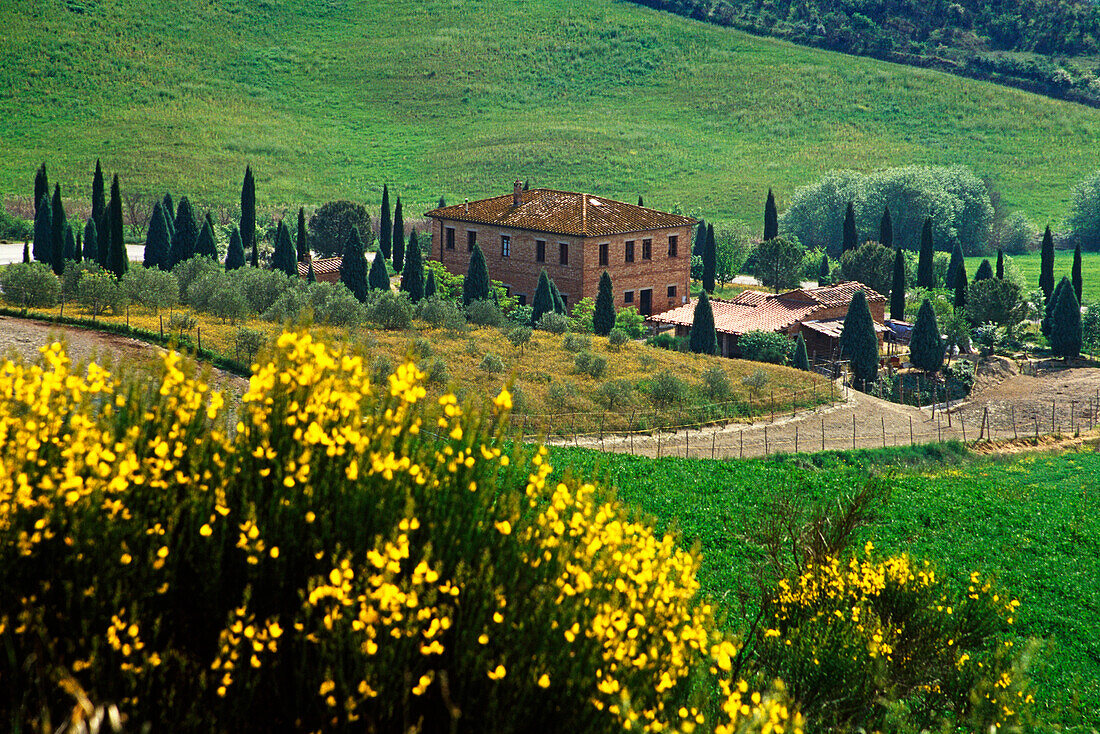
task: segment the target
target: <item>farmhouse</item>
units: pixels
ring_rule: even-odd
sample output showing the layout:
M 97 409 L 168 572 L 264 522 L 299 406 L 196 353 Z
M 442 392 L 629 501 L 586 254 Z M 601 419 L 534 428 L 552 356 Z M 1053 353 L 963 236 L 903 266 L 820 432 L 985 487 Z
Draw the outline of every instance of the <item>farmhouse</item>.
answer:
M 687 302 L 689 290 L 691 234 L 695 219 L 587 194 L 546 189 L 523 190 L 522 182 L 516 181 L 512 194 L 435 209 L 425 214 L 432 219 L 432 258 L 441 262 L 452 272 L 465 274 L 475 244 L 483 250 L 490 277 L 502 283 L 523 305 L 532 301 L 541 271 L 544 267 L 569 307 L 585 297 L 596 298 L 601 273 L 606 269 L 613 280 L 615 308 L 634 306 L 644 315 L 659 314 Z
M 334 283 L 339 282 L 342 257 L 336 256 L 325 258 L 316 258 L 312 260 L 315 278 L 319 282 L 327 282 Z M 299 276 L 304 279 L 308 277 L 309 261 L 299 261 L 297 267 Z
M 752 331 L 772 331 L 785 334 L 792 338 L 801 332 L 811 355 L 830 357 L 838 352 L 839 335 L 851 298 L 858 289 L 865 293 L 880 343 L 888 329 L 884 324 L 885 297 L 863 284 L 855 281 L 849 281 L 833 286 L 794 290 L 780 294 L 770 294 L 749 289 L 730 300 L 712 298 L 711 302 L 721 355 L 729 357 L 741 356 L 737 344 L 739 337 Z M 688 336 L 693 321 L 694 301 L 654 317 L 652 321 L 673 326 L 678 336 Z

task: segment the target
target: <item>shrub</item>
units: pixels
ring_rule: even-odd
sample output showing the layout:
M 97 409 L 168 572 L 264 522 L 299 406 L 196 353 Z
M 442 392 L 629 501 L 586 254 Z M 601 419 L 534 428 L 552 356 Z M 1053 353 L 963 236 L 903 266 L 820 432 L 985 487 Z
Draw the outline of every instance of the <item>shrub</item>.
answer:
M 374 240 L 371 218 L 367 211 L 361 204 L 342 200 L 328 202 L 322 205 L 309 219 L 309 244 L 311 249 L 326 257 L 342 254 L 353 228 L 357 228 L 360 234 L 366 251 L 372 247 Z
M 586 350 L 576 354 L 574 359 L 576 372 L 582 374 L 586 374 L 596 379 L 601 379 L 606 372 L 607 361 L 604 357 L 593 354 Z
M 631 339 L 623 329 L 615 328 L 610 333 L 608 339 L 609 347 L 615 351 L 619 351 Z
M 742 378 L 742 384 L 755 394 L 768 384 L 770 377 L 768 373 L 762 369 L 758 369 Z
M 595 300 L 590 297 L 584 297 L 571 308 L 570 325 L 570 330 L 579 334 L 589 334 L 594 332 L 594 317 L 596 305 Z
M 522 351 L 523 347 L 530 341 L 532 334 L 532 329 L 524 325 L 517 325 L 508 331 L 507 337 L 514 347 L 518 348 Z
M 33 238 L 33 222 L 21 219 L 8 213 L 4 207 L 0 204 L 0 240 L 8 240 L 12 241 L 19 240 L 25 241 Z
M 450 324 L 459 323 L 465 327 L 465 318 L 459 306 L 453 301 L 433 297 L 424 299 L 416 305 L 416 317 L 433 327 L 446 327 Z
M 504 321 L 504 317 L 496 303 L 491 300 L 485 299 L 484 300 L 472 301 L 467 307 L 467 320 L 471 323 L 479 326 L 500 327 Z
M 101 272 L 87 274 L 80 278 L 77 289 L 79 302 L 94 318 L 105 313 L 108 309 L 116 314 L 125 302 L 123 294 L 118 282 L 112 274 Z
M 644 328 L 645 318 L 637 311 L 635 307 L 631 306 L 619 310 L 616 314 L 615 323 L 616 327 L 624 331 L 630 338 L 634 339 L 641 338 L 644 334 Z
M 1087 351 L 1095 353 L 1100 350 L 1100 306 L 1091 303 L 1082 316 L 1082 341 Z
M 702 391 L 709 401 L 713 403 L 720 403 L 725 402 L 729 399 L 732 392 L 732 387 L 729 378 L 724 369 L 720 367 L 712 367 L 704 371 Z
M 249 308 L 252 313 L 261 314 L 268 310 L 284 291 L 301 283 L 300 279 L 296 277 L 288 277 L 284 272 L 248 267 L 231 271 L 229 275 L 239 282 L 249 304 Z
M 175 276 L 179 287 L 179 302 L 189 305 L 193 305 L 189 300 L 188 294 L 193 283 L 205 276 L 215 273 L 224 273 L 223 267 L 210 258 L 202 256 L 195 256 L 182 261 L 176 264 L 171 271 Z M 242 273 L 255 269 L 246 268 L 241 270 Z M 259 308 L 256 312 L 264 310 Z
M 502 372 L 504 368 L 503 362 L 500 357 L 491 352 L 487 352 L 484 356 L 478 367 L 490 375 Z
M 984 356 L 988 356 L 994 352 L 998 342 L 998 328 L 996 324 L 990 322 L 986 322 L 976 327 L 973 331 L 973 342 L 977 344 L 982 348 L 982 352 Z
M 424 361 L 431 357 L 433 353 L 433 349 L 429 340 L 423 337 L 417 337 L 412 343 L 410 351 L 413 356 L 419 361 Z
M 537 326 L 538 329 L 554 334 L 563 334 L 569 329 L 569 321 L 567 317 L 561 314 L 554 312 L 548 312 L 539 319 Z
M 1023 211 L 1016 211 L 1005 219 L 1000 228 L 999 239 L 1001 247 L 1005 253 L 1011 255 L 1024 254 L 1033 248 L 1038 232 Z
M 318 282 L 308 285 L 308 293 L 313 310 L 314 318 L 318 321 L 332 325 L 348 327 L 361 325 L 365 320 L 365 308 L 348 288 L 342 284 Z
M 207 308 L 210 313 L 232 324 L 248 315 L 248 303 L 238 283 L 229 280 L 225 287 L 218 290 L 210 297 Z
M 412 324 L 412 313 L 413 307 L 406 294 L 390 290 L 386 291 L 372 291 L 367 304 L 366 315 L 367 320 L 387 330 L 408 330 Z
M 603 383 L 595 390 L 594 395 L 595 401 L 610 411 L 628 404 L 633 393 L 633 383 L 626 379 L 615 379 Z
M 666 407 L 682 403 L 687 396 L 687 387 L 683 380 L 667 370 L 662 370 L 652 378 L 650 386 L 650 396 L 653 403 L 659 407 Z
M 777 364 L 786 364 L 790 350 L 790 339 L 785 335 L 780 333 L 768 331 L 752 331 L 738 338 L 738 346 L 744 358 L 755 361 Z
M 0 270 L 0 288 L 3 292 L 3 297 L 6 302 L 22 308 L 51 308 L 57 305 L 61 292 L 61 286 L 51 267 L 44 263 L 32 262 L 11 264 Z
M 689 351 L 689 338 L 676 336 L 671 331 L 665 331 L 647 339 L 645 343 L 650 346 L 678 352 L 685 352 Z
M 868 241 L 856 248 L 843 253 L 840 258 L 841 268 L 844 280 L 858 281 L 870 287 L 880 294 L 889 296 L 891 292 L 895 255 L 894 250 L 872 241 Z
M 264 332 L 258 330 L 245 327 L 239 327 L 235 335 L 234 341 L 239 361 L 242 357 L 250 364 L 255 358 L 257 354 L 263 347 L 266 341 L 266 336 Z
M 511 306 L 506 315 L 508 320 L 513 323 L 524 326 L 530 326 L 533 312 L 533 308 L 528 305 L 518 305 L 518 303 Z
M 157 267 L 147 268 L 133 262 L 121 282 L 124 293 L 129 302 L 141 305 L 158 312 L 162 308 L 169 308 L 178 304 L 179 288 L 178 280 L 172 272 L 161 270 Z
M 562 340 L 562 345 L 565 350 L 574 353 L 589 349 L 591 344 L 591 338 L 579 334 L 567 333 Z
M 450 380 L 446 362 L 441 358 L 437 357 L 430 360 L 427 365 L 427 381 L 432 384 L 439 385 L 444 385 Z
M 304 287 L 285 290 L 279 295 L 269 308 L 264 311 L 261 316 L 266 321 L 283 324 L 296 322 L 304 310 L 311 309 L 312 305 L 309 292 Z M 243 308 L 247 311 L 248 303 L 238 283 L 233 282 L 231 289 L 240 294 Z M 213 311 L 213 303 L 209 310 Z
M 175 312 L 170 315 L 168 322 L 169 331 L 173 331 L 182 336 L 194 329 L 197 323 L 197 319 L 192 314 L 185 312 Z
M 60 277 L 61 291 L 61 296 L 65 301 L 78 300 L 78 292 L 79 282 L 87 273 L 103 273 L 107 271 L 96 262 L 86 261 L 76 262 L 66 260 L 64 270 Z

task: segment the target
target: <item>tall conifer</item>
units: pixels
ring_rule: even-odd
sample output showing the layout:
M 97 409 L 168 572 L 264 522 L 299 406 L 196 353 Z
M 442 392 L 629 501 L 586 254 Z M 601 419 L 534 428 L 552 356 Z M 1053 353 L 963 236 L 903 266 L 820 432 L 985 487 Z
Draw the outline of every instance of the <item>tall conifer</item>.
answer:
M 867 384 L 876 380 L 879 360 L 878 340 L 874 328 L 874 322 L 867 303 L 865 293 L 858 289 L 853 296 L 843 323 L 839 344 L 842 356 L 850 361 L 852 373 L 865 389 Z
M 370 267 L 368 283 L 370 289 L 386 291 L 391 290 L 390 278 L 385 258 L 381 256 L 381 253 L 376 252 Z
M 810 367 L 807 348 L 805 341 L 800 330 L 797 336 L 792 361 L 792 367 L 805 371 L 809 371 Z
M 827 253 L 823 253 L 818 272 L 818 285 L 821 287 L 827 286 L 830 281 L 830 265 L 829 258 Z
M 410 236 L 401 279 L 400 290 L 408 293 L 411 301 L 416 303 L 423 299 L 425 287 L 424 280 L 424 269 L 422 257 L 422 252 L 420 248 L 416 231 L 412 230 Z
M 926 217 L 923 224 L 918 257 L 917 280 L 917 287 L 930 290 L 935 287 L 934 272 L 934 248 L 931 217 Z
M 289 276 L 297 276 L 297 259 L 288 228 L 282 219 L 277 227 L 275 247 L 272 260 L 272 268 Z
M 312 259 L 307 260 L 307 275 L 306 277 L 307 283 L 313 283 L 317 282 L 316 276 L 314 271 Z
M 1080 304 L 1076 297 L 1072 283 L 1063 277 L 1062 281 L 1066 286 L 1059 288 L 1059 293 L 1053 311 L 1050 338 L 1051 349 L 1054 354 L 1068 360 L 1079 356 L 1082 345 L 1082 326 L 1080 308 Z
M 65 227 L 63 251 L 63 261 L 76 261 L 76 244 L 71 224 L 66 222 Z
M 880 223 L 880 244 L 886 247 L 893 247 L 893 231 L 892 220 L 888 206 L 886 206 Z
M 994 275 L 993 267 L 992 266 L 988 259 L 983 259 L 977 270 L 974 278 L 974 282 L 978 282 L 984 280 L 993 279 Z
M 47 197 L 47 202 L 49 202 L 48 198 L 50 193 L 48 183 L 48 178 L 44 161 L 36 171 L 34 186 L 34 209 L 36 219 L 38 214 L 43 197 Z M 35 259 L 39 259 L 36 254 Z
M 968 286 L 968 277 L 966 271 L 965 263 L 962 261 L 956 271 L 953 306 L 958 311 L 965 308 L 967 302 Z
M 427 270 L 427 274 L 425 286 L 425 298 L 435 297 L 437 288 L 434 270 L 429 268 Z
M 251 251 L 256 252 L 256 200 L 254 176 L 249 164 L 247 164 L 241 194 L 241 208 L 240 231 L 245 251 Z M 182 208 L 183 202 L 181 198 L 180 207 Z M 258 262 L 253 264 L 258 266 Z
M 187 196 L 180 198 L 175 220 L 175 231 L 171 239 L 169 263 L 171 267 L 194 256 L 199 232 L 199 228 L 195 218 L 194 210 Z M 242 240 L 246 235 L 242 229 Z
M 157 201 L 154 205 L 146 236 L 143 263 L 144 268 L 157 268 L 166 271 L 170 266 L 170 236 L 162 202 Z
M 118 175 L 116 173 L 113 178 L 107 212 L 107 218 L 109 222 L 110 244 L 106 269 L 114 274 L 117 279 L 121 279 L 128 270 L 129 262 L 124 240 L 122 204 Z
M 1082 301 L 1083 287 L 1081 247 L 1079 241 L 1075 246 L 1073 263 L 1071 274 L 1071 283 L 1079 306 Z
M 353 227 L 345 246 L 341 263 L 340 280 L 360 302 L 366 302 L 368 290 L 368 280 L 366 260 L 362 242 L 357 227 Z
M 705 290 L 697 300 L 694 308 L 692 324 L 689 335 L 689 348 L 694 353 L 715 355 L 718 349 L 714 318 L 708 295 Z
M 900 246 L 895 249 L 894 265 L 890 298 L 890 319 L 898 321 L 904 321 L 906 287 L 904 255 Z
M 778 218 L 775 200 L 772 189 L 769 187 L 765 207 L 763 239 L 765 241 L 775 238 L 778 234 Z
M 1041 247 L 1041 255 L 1039 285 L 1047 301 L 1051 299 L 1055 285 L 1054 278 L 1054 250 L 1052 234 L 1049 223 L 1045 230 Z
M 30 243 L 27 241 L 25 241 L 23 251 L 23 255 L 22 262 L 27 263 L 31 262 L 30 247 Z
M 925 298 L 920 308 L 910 337 L 910 361 L 913 366 L 930 374 L 938 372 L 944 361 L 945 350 L 943 341 L 930 300 Z
M 1004 254 L 1002 249 L 998 248 L 996 266 L 996 278 L 1002 280 L 1004 279 Z
M 394 215 L 392 245 L 392 260 L 395 271 L 401 272 L 403 266 L 405 251 L 404 226 L 402 204 L 400 196 L 398 196 L 395 207 Z
M 195 254 L 208 257 L 216 261 L 218 260 L 218 255 L 211 214 L 208 212 L 205 216 L 203 224 L 196 242 Z
M 230 271 L 242 268 L 246 265 L 242 238 L 238 229 L 235 226 L 231 231 L 229 244 L 225 264 L 225 271 Z
M 1053 321 L 1053 313 L 1060 296 L 1060 291 L 1064 288 L 1073 288 L 1071 283 L 1068 279 L 1062 278 L 1052 292 L 1052 296 L 1048 299 L 1044 308 L 1044 316 L 1041 322 L 1041 332 L 1045 337 L 1050 338 Z
M 550 288 L 553 299 L 555 312 L 563 315 L 567 315 L 565 303 L 555 282 L 551 277 L 550 280 Z
M 33 256 L 35 261 L 52 265 L 52 206 L 48 195 L 44 195 L 38 204 L 35 218 L 33 238 Z
M 550 280 L 545 269 L 541 270 L 532 303 L 532 325 L 537 326 L 540 319 L 547 313 L 556 311 L 553 295 L 550 284 Z
M 945 279 L 944 287 L 951 290 L 955 289 L 956 285 L 956 277 L 958 269 L 964 266 L 964 259 L 961 247 L 957 239 L 953 246 L 951 257 Z
M 309 249 L 306 222 L 304 214 L 304 207 L 299 208 L 297 223 L 296 256 L 298 262 L 304 262 L 312 260 Z
M 615 325 L 615 312 L 612 280 L 608 272 L 604 270 L 600 279 L 593 317 L 593 332 L 600 336 L 608 336 Z
M 89 218 L 85 225 L 84 230 L 82 252 L 83 260 L 90 263 L 99 261 L 98 246 L 98 231 L 96 222 L 93 218 Z
M 485 259 L 479 245 L 474 245 L 471 255 L 466 275 L 463 282 L 463 305 L 468 306 L 471 302 L 489 298 L 489 276 Z
M 65 252 L 65 229 L 67 225 L 67 219 L 63 204 L 59 185 L 55 183 L 55 187 L 51 207 L 51 264 L 55 273 L 60 276 L 64 272 Z
M 703 254 L 703 277 L 702 282 L 704 290 L 708 293 L 713 293 L 715 288 L 716 268 L 716 246 L 714 234 L 713 225 L 708 225 L 706 243 Z
M 390 259 L 392 251 L 392 234 L 393 228 L 391 216 L 388 186 L 384 184 L 382 199 L 380 219 L 380 230 L 379 247 L 384 258 Z
M 858 234 L 855 220 L 854 205 L 852 201 L 848 201 L 843 227 L 842 244 L 842 253 L 851 250 L 858 246 Z
M 97 158 L 95 169 L 93 176 L 91 202 L 92 209 L 91 216 L 96 222 L 98 226 L 103 220 L 104 215 L 106 211 L 105 184 L 101 161 Z

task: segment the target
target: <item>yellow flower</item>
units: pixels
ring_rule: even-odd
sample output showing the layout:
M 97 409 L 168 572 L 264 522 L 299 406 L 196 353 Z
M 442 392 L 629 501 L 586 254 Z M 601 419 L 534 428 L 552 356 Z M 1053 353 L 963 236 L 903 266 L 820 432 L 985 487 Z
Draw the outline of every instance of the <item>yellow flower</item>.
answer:
M 550 687 L 550 680 L 549 676 L 545 673 L 543 673 L 537 682 L 538 686 L 544 689 Z
M 506 669 L 503 664 L 499 664 L 494 670 L 488 671 L 487 676 L 492 680 L 499 680 L 506 676 Z
M 513 406 L 512 395 L 507 389 L 502 389 L 499 395 L 493 400 L 493 404 L 499 409 L 506 410 L 511 410 Z
M 205 537 L 209 537 L 212 533 L 212 529 L 209 524 L 203 524 L 200 528 L 199 532 L 201 536 Z
M 505 520 L 500 522 L 495 523 L 496 529 L 503 535 L 509 535 L 511 532 L 511 526 L 509 521 Z

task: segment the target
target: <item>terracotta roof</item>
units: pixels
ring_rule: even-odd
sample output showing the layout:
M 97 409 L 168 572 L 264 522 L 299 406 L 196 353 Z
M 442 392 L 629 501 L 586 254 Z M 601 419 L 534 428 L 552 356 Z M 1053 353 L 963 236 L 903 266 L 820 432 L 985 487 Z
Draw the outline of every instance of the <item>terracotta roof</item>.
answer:
M 521 192 L 521 203 L 516 207 L 512 194 L 435 209 L 426 213 L 428 217 L 494 225 L 548 233 L 579 236 L 600 236 L 695 225 L 695 219 L 587 194 L 546 189 L 535 189 Z
M 829 337 L 838 339 L 842 330 L 844 319 L 838 318 L 836 319 L 803 321 L 801 326 L 816 332 Z M 883 324 L 875 322 L 873 323 L 876 333 L 887 333 L 892 330 Z
M 340 272 L 342 257 L 336 256 L 334 257 L 313 259 L 313 265 L 315 277 L 324 274 L 336 273 Z M 298 262 L 297 265 L 299 276 L 304 278 L 308 276 L 308 262 Z

